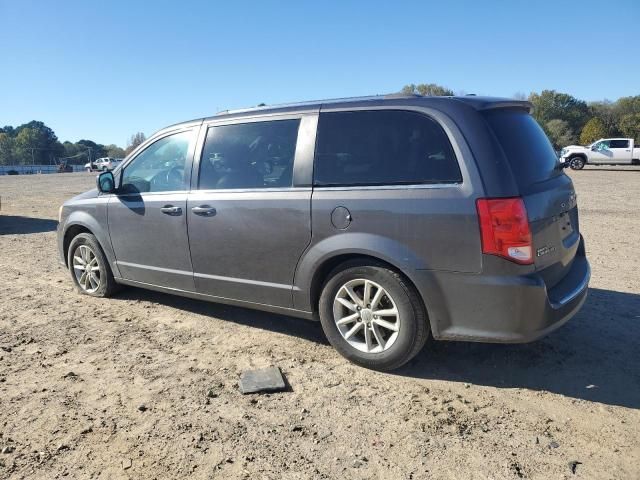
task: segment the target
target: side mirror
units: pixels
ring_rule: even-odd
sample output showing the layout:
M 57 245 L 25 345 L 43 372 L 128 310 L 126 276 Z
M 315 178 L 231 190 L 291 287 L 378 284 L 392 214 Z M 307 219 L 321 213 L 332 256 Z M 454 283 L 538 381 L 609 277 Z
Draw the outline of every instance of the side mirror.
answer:
M 115 186 L 115 179 L 113 173 L 110 171 L 106 171 L 97 176 L 96 182 L 98 191 L 102 193 L 114 193 L 116 189 Z

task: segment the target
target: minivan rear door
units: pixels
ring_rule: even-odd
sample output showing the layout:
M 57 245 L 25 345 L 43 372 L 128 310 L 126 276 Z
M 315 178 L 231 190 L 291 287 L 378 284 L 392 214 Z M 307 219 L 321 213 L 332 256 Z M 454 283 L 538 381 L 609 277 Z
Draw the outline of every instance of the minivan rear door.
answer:
M 519 108 L 500 108 L 485 111 L 485 117 L 501 146 L 526 207 L 532 235 L 534 260 L 535 267 L 542 275 L 549 289 L 566 275 L 576 254 L 580 239 L 575 189 L 571 180 L 558 165 L 558 159 L 551 144 L 542 129 L 526 109 Z
M 221 298 L 288 308 L 292 307 L 293 278 L 298 260 L 310 241 L 311 168 L 317 116 L 296 114 L 211 122 L 203 128 L 198 149 L 201 153 L 193 172 L 199 172 L 192 185 L 187 204 L 189 242 L 197 292 Z

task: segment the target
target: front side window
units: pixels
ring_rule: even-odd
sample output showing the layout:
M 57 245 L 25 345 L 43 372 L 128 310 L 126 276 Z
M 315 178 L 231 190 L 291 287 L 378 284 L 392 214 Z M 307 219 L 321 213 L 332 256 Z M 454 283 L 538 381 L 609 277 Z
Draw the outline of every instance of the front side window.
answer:
M 280 188 L 292 186 L 294 160 L 300 119 L 292 119 L 209 127 L 200 163 L 199 189 L 227 189 Z
M 185 167 L 190 144 L 193 136 L 191 130 L 167 136 L 160 139 L 153 143 L 144 150 L 124 169 L 121 188 L 124 193 L 136 193 L 174 191 L 186 190 L 187 186 L 187 174 Z
M 419 113 L 404 111 L 380 110 L 376 111 L 336 112 L 320 113 L 314 170 L 314 186 L 344 186 L 443 183 L 455 183 L 463 181 L 457 160 L 450 142 L 442 127 L 434 120 Z
M 626 140 L 622 139 L 620 140 L 611 140 L 610 143 L 610 148 L 622 148 L 624 149 L 629 148 L 629 140 Z
M 609 149 L 610 141 L 606 140 L 607 141 L 601 141 L 597 143 L 596 143 L 595 147 L 597 147 L 595 149 L 599 151 L 603 150 L 607 150 Z

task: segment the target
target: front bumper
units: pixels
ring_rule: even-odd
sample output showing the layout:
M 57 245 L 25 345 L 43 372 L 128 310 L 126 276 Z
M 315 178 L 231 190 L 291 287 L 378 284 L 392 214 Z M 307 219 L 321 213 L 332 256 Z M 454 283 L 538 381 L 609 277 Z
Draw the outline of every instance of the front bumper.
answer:
M 418 288 L 423 291 L 434 338 L 438 339 L 504 343 L 526 343 L 544 336 L 563 325 L 577 313 L 586 299 L 590 274 L 590 266 L 584 254 L 584 246 L 582 238 L 580 247 L 566 276 L 552 288 L 548 290 L 540 275 L 534 273 L 526 275 L 494 275 L 445 272 L 430 273 Z

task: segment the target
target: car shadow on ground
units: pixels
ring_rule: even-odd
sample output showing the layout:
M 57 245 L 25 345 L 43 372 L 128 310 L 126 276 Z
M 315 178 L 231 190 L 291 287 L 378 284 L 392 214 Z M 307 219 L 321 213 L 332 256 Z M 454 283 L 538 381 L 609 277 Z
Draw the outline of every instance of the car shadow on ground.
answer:
M 590 289 L 588 298 L 579 314 L 560 329 L 533 343 L 517 345 L 508 345 L 453 342 L 432 342 L 412 362 L 395 373 L 404 376 L 452 381 L 503 388 L 523 388 L 540 391 L 547 391 L 574 398 L 639 409 L 640 405 L 640 352 L 638 345 L 640 338 L 640 295 L 599 289 Z
M 56 231 L 58 223 L 56 220 L 41 218 L 35 218 L 31 217 L 6 215 L 0 214 L 0 235 L 21 234 L 29 234 Z
M 392 374 L 420 379 L 442 380 L 505 388 L 523 388 L 540 391 L 547 391 L 569 397 L 638 409 L 640 405 L 640 350 L 637 345 L 640 338 L 640 295 L 599 289 L 590 289 L 587 301 L 577 316 L 560 329 L 533 343 L 514 345 L 488 344 L 464 342 L 438 342 L 430 340 L 424 350 L 411 362 Z M 171 307 L 252 327 L 289 335 L 327 345 L 320 323 L 280 315 L 201 301 L 128 287 L 117 298 L 151 301 Z
M 155 302 L 170 307 L 243 325 L 293 336 L 318 343 L 329 345 L 321 329 L 320 323 L 282 315 L 245 308 L 193 299 L 131 287 L 127 288 L 117 295 L 117 299 L 140 300 Z

